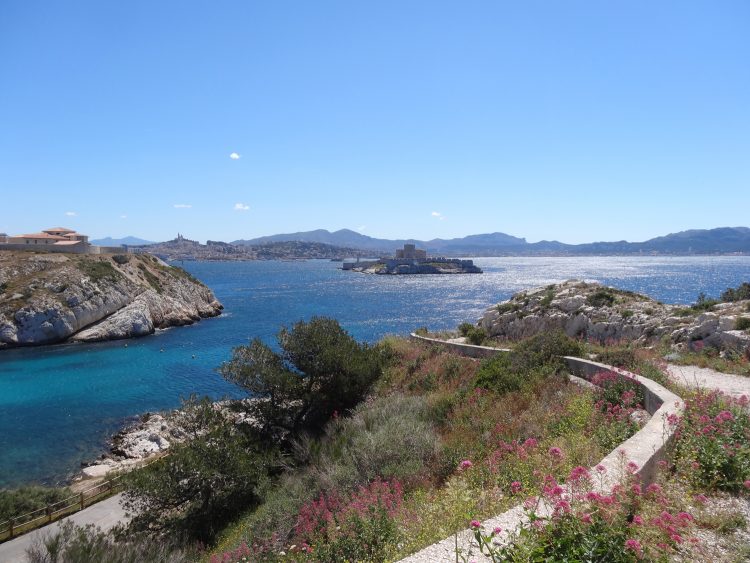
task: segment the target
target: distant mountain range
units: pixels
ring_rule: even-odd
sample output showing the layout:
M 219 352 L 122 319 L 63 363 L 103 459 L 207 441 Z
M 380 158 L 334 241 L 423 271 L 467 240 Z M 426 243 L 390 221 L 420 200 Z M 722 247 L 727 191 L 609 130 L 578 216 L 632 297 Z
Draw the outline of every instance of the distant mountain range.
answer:
M 303 242 L 313 242 L 377 252 L 389 253 L 409 242 L 425 249 L 431 254 L 475 256 L 540 255 L 594 255 L 671 254 L 681 255 L 698 254 L 732 254 L 739 253 L 750 254 L 750 227 L 723 227 L 706 230 L 689 230 L 658 237 L 642 242 L 617 241 L 613 242 L 597 242 L 581 244 L 567 244 L 556 241 L 544 241 L 529 243 L 524 239 L 498 232 L 451 239 L 434 239 L 426 241 L 411 239 L 380 239 L 371 237 L 346 229 L 331 232 L 321 229 L 313 231 L 274 235 L 246 240 L 236 240 L 230 244 L 255 246 L 276 242 L 298 241 Z
M 298 241 L 303 242 L 315 242 L 344 247 L 381 252 L 387 252 L 392 253 L 395 248 L 401 247 L 405 244 L 414 244 L 421 248 L 426 248 L 429 252 L 443 254 L 461 254 L 481 250 L 503 248 L 511 246 L 520 246 L 528 244 L 525 239 L 501 233 L 482 234 L 452 239 L 434 239 L 427 241 L 422 241 L 414 239 L 380 239 L 367 236 L 348 229 L 344 229 L 333 232 L 320 229 L 313 231 L 274 235 L 245 240 L 236 240 L 231 244 L 256 246 L 276 242 Z
M 142 239 L 132 236 L 126 236 L 126 237 L 117 239 L 109 237 L 89 241 L 92 244 L 102 246 L 113 246 L 130 245 L 134 246 L 141 245 L 148 245 L 155 244 L 154 242 Z

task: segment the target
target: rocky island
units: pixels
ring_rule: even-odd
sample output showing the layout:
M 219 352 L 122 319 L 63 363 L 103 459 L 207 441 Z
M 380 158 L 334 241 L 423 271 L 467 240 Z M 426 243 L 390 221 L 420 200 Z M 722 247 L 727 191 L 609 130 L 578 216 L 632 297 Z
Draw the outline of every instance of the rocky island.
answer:
M 147 335 L 158 329 L 190 324 L 207 317 L 218 316 L 223 307 L 208 288 L 183 269 L 170 266 L 158 258 L 147 254 L 75 254 L 15 251 L 2 251 L 0 255 L 0 348 L 6 347 L 48 344 L 70 341 L 102 341 Z
M 412 244 L 405 244 L 403 249 L 396 250 L 395 257 L 384 258 L 368 261 L 346 262 L 342 263 L 342 269 L 348 271 L 354 271 L 363 273 L 385 275 L 412 274 L 445 274 L 482 273 L 481 269 L 473 264 L 473 260 L 438 257 L 428 257 L 425 250 L 418 249 Z

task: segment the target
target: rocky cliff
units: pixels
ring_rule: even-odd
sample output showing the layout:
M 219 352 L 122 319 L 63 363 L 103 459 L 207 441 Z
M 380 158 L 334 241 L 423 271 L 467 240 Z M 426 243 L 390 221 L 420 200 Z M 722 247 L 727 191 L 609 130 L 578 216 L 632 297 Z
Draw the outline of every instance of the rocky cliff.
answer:
M 149 334 L 160 328 L 190 324 L 202 318 L 218 315 L 223 307 L 208 288 L 182 269 L 173 267 L 150 255 L 76 255 L 2 251 L 0 255 L 0 347 L 45 344 L 67 341 L 93 341 L 125 338 Z
M 750 355 L 750 334 L 746 328 L 750 323 L 750 300 L 714 304 L 707 310 L 663 304 L 645 296 L 592 283 L 569 281 L 518 293 L 511 298 L 488 309 L 478 323 L 490 336 L 512 339 L 524 338 L 545 331 L 563 329 L 569 336 L 600 342 L 627 340 L 645 344 L 666 338 L 676 349 L 709 345 L 726 352 L 730 350 Z

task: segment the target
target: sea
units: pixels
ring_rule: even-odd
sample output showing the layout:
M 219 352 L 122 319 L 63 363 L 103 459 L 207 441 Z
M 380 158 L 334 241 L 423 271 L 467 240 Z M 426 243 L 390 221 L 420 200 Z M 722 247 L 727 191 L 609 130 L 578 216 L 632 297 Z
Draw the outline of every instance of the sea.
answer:
M 694 302 L 700 292 L 715 298 L 725 289 L 750 280 L 750 257 L 632 257 L 474 258 L 484 274 L 395 276 L 380 276 L 341 271 L 340 263 L 325 261 L 186 262 L 179 264 L 209 286 L 225 307 L 223 315 L 185 327 L 172 328 L 138 339 L 92 344 L 70 344 L 0 351 L 0 488 L 34 483 L 60 484 L 71 478 L 84 463 L 106 452 L 109 437 L 144 412 L 174 409 L 192 394 L 217 398 L 244 396 L 242 390 L 222 379 L 216 368 L 229 359 L 233 348 L 258 338 L 273 345 L 279 328 L 316 316 L 334 317 L 356 339 L 373 343 L 387 334 L 404 335 L 422 326 L 434 330 L 455 328 L 460 322 L 477 320 L 487 308 L 521 290 L 571 279 L 594 281 L 645 294 L 664 303 L 687 304 Z

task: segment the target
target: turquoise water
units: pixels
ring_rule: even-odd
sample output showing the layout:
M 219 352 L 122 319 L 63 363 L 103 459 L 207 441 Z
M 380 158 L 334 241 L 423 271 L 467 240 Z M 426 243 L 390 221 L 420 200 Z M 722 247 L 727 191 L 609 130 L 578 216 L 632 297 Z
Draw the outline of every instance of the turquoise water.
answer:
M 486 271 L 483 275 L 374 276 L 340 271 L 337 264 L 325 261 L 294 262 L 184 263 L 184 267 L 211 287 L 226 309 L 223 316 L 140 339 L 87 345 L 68 345 L 0 351 L 0 487 L 30 482 L 56 483 L 65 480 L 84 462 L 105 451 L 107 437 L 140 412 L 175 408 L 182 398 L 194 393 L 214 397 L 237 396 L 242 392 L 219 376 L 214 369 L 230 356 L 231 348 L 257 336 L 270 342 L 280 326 L 314 315 L 334 316 L 357 339 L 373 341 L 388 333 L 405 334 L 418 327 L 453 328 L 464 320 L 476 320 L 487 307 L 519 290 L 573 278 L 601 281 L 622 288 L 641 292 L 668 303 L 691 303 L 700 291 L 716 296 L 724 289 L 750 279 L 750 257 L 648 258 L 479 258 L 474 261 Z

